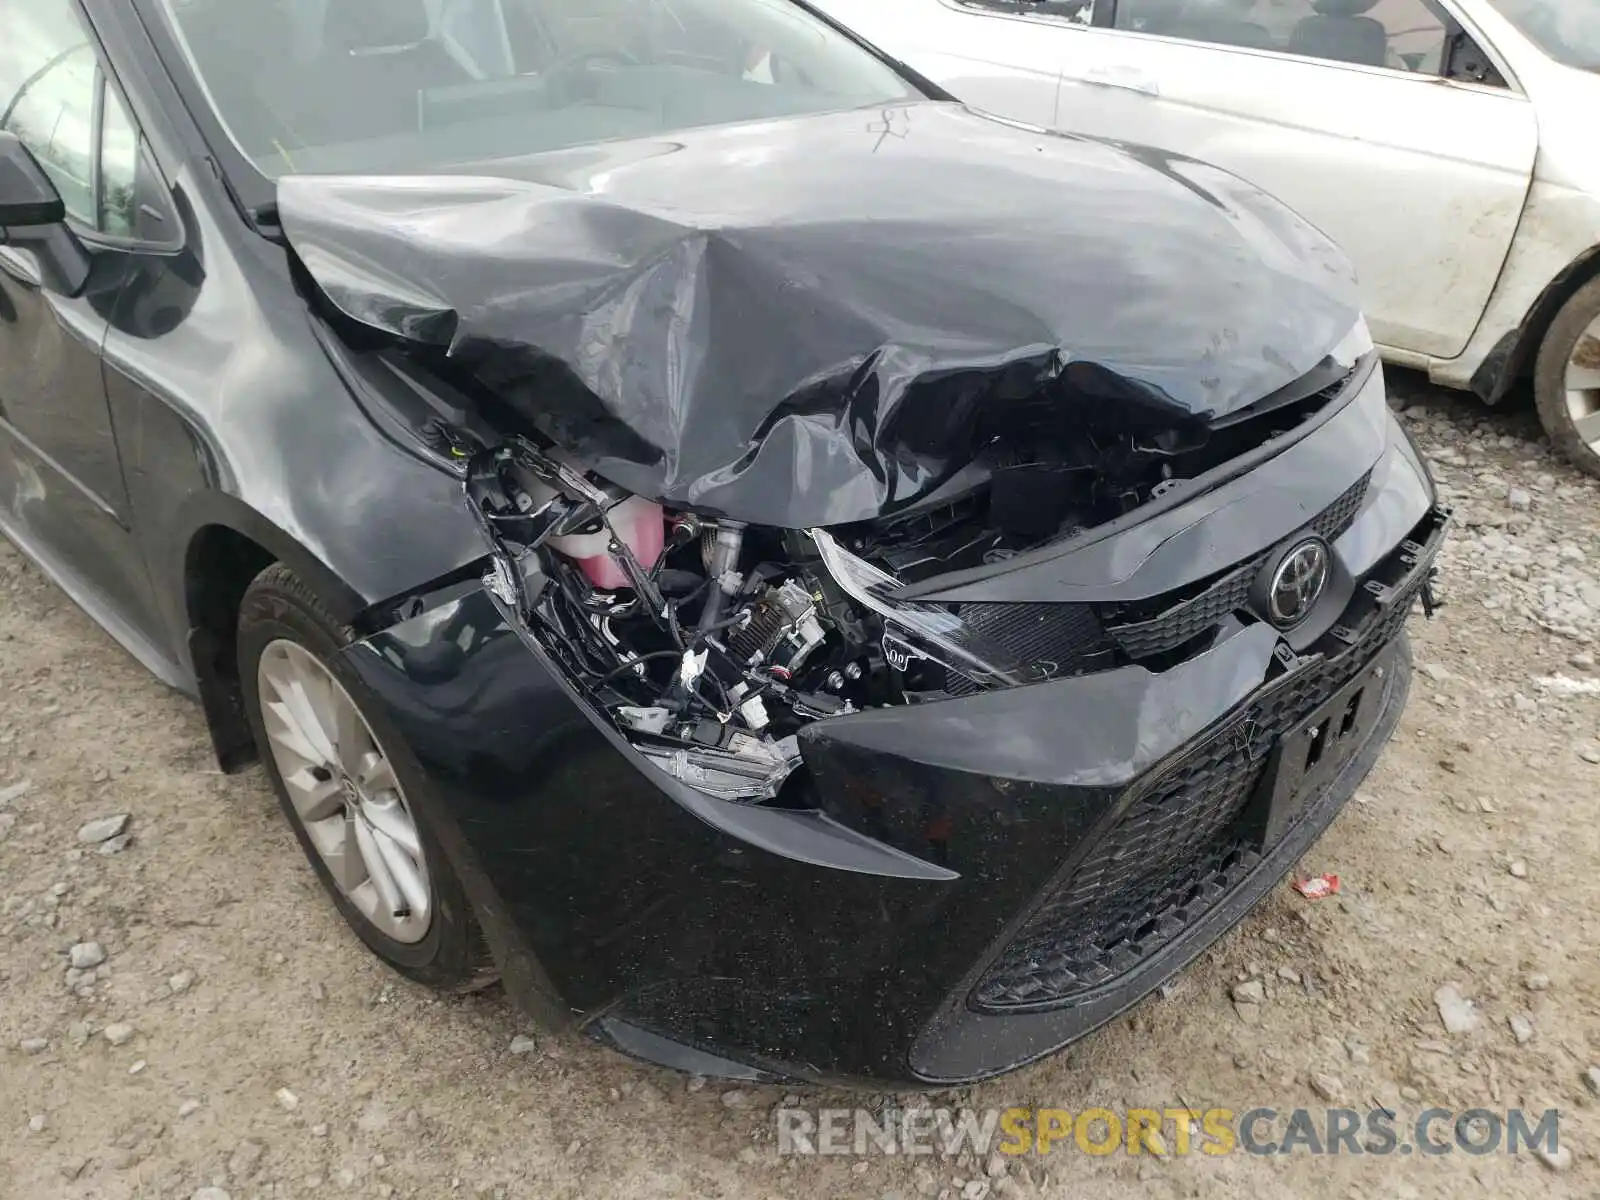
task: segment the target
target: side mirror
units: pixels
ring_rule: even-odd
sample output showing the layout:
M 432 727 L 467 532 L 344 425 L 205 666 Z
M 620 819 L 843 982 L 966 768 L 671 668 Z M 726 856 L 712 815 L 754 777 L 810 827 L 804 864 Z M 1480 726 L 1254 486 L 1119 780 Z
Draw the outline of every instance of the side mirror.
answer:
M 0 131 L 0 243 L 30 250 L 36 256 L 44 282 L 51 289 L 72 297 L 80 294 L 87 283 L 90 269 L 89 254 L 65 223 L 66 213 L 62 198 L 29 149 L 11 133 Z

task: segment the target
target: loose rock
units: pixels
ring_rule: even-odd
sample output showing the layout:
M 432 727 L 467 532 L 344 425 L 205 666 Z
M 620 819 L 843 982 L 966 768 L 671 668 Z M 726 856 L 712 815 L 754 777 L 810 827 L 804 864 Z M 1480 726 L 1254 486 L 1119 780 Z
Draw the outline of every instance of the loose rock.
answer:
M 177 1111 L 177 1116 L 181 1119 L 185 1119 L 192 1115 L 200 1109 L 201 1105 L 200 1101 L 191 1098 L 183 1102 L 179 1107 Z
M 132 1026 L 124 1023 L 114 1023 L 106 1027 L 102 1032 L 107 1041 L 114 1047 L 121 1047 L 134 1038 L 136 1032 Z
M 19 1043 L 19 1048 L 23 1054 L 36 1055 L 48 1049 L 49 1043 L 47 1039 L 41 1038 L 26 1038 Z
M 106 954 L 99 942 L 81 942 L 72 946 L 69 952 L 69 963 L 74 970 L 88 970 L 98 966 L 106 960 Z
M 1582 1077 L 1585 1085 L 1591 1094 L 1600 1097 L 1600 1065 L 1591 1065 L 1584 1073 Z
M 1467 1033 L 1477 1028 L 1480 1023 L 1480 1016 L 1472 1002 L 1461 995 L 1455 984 L 1447 984 L 1436 990 L 1433 998 L 1446 1031 L 1453 1034 Z
M 190 971 L 182 971 L 171 976 L 168 980 L 169 991 L 173 994 L 181 994 L 185 992 L 191 987 L 194 980 L 194 974 Z
M 1534 1027 L 1530 1018 L 1523 1014 L 1513 1014 L 1508 1017 L 1508 1024 L 1518 1045 L 1525 1044 L 1532 1039 L 1534 1032 Z
M 1330 1074 L 1314 1072 L 1307 1078 L 1313 1091 L 1322 1099 L 1330 1103 L 1339 1103 L 1342 1099 L 1344 1092 L 1343 1082 L 1336 1076 Z
M 1265 1000 L 1264 984 L 1259 980 L 1250 980 L 1244 983 L 1236 984 L 1230 989 L 1231 998 L 1238 1004 L 1260 1004 Z
M 1563 1173 L 1570 1169 L 1573 1159 L 1571 1149 L 1563 1145 L 1554 1150 L 1549 1149 L 1544 1143 L 1534 1146 L 1534 1152 L 1540 1163 L 1553 1172 L 1558 1173 Z
M 516 1035 L 510 1045 L 510 1052 L 514 1055 L 524 1055 L 534 1052 L 537 1048 L 537 1041 L 532 1037 L 524 1035 Z
M 122 834 L 128 825 L 130 818 L 128 814 L 118 814 L 92 820 L 80 827 L 77 833 L 77 841 L 83 845 L 93 845 L 105 842 Z

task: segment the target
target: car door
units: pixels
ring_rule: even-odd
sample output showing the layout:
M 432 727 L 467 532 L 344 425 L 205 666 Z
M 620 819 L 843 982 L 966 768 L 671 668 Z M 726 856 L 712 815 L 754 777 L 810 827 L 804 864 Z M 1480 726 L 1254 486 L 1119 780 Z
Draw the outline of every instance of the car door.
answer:
M 1224 166 L 1284 200 L 1341 243 L 1356 265 L 1374 336 L 1380 344 L 1418 359 L 1454 357 L 1465 348 L 1487 304 L 1515 233 L 1531 180 L 1538 139 L 1532 107 L 1450 10 L 1435 0 L 1096 0 L 1095 28 L 1075 28 L 1055 36 L 1063 75 L 1056 125 L 1063 129 L 1147 143 Z
M 0 125 L 28 146 L 63 198 L 71 228 L 88 249 L 92 265 L 83 294 L 70 298 L 47 286 L 32 251 L 0 244 L 0 527 L 45 567 L 79 603 L 89 609 L 144 659 L 154 624 L 147 571 L 136 540 L 103 378 L 101 350 L 130 259 L 137 209 L 134 181 L 138 137 L 118 92 L 106 86 L 94 39 L 73 0 L 0 0 Z
M 1088 19 L 1094 0 L 811 0 L 819 10 L 972 106 L 1048 128 L 1055 123 L 1061 60 L 1056 34 Z

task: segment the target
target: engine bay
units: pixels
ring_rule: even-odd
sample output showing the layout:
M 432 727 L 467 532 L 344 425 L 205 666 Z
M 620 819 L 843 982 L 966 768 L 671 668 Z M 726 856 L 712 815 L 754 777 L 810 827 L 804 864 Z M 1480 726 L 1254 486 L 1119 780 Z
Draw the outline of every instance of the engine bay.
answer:
M 665 507 L 600 479 L 560 453 L 518 436 L 473 457 L 465 483 L 471 507 L 497 551 L 491 589 L 516 611 L 566 676 L 644 758 L 679 781 L 717 798 L 747 802 L 803 803 L 791 781 L 800 762 L 796 733 L 809 722 L 887 705 L 914 704 L 1113 666 L 1116 650 L 1083 629 L 1050 646 L 1018 629 L 1013 610 L 1048 606 L 1053 628 L 1069 606 L 956 605 L 894 599 L 902 584 L 1006 558 L 1116 519 L 1238 452 L 1227 432 L 1165 429 L 1144 437 L 1125 426 L 1067 449 L 1042 439 L 1028 455 L 1003 440 L 913 506 L 878 520 L 824 529 L 780 529 Z M 1287 405 L 1271 414 L 1277 434 L 1311 413 L 1306 405 Z
M 497 561 L 499 598 L 518 607 L 544 647 L 643 756 L 670 775 L 708 794 L 730 800 L 773 800 L 800 760 L 794 733 L 807 722 L 900 700 L 881 651 L 882 624 L 860 610 L 832 578 L 810 533 L 709 520 L 625 495 L 520 443 L 476 463 L 468 479 L 469 495 L 503 554 Z
M 914 504 L 874 520 L 823 529 L 776 528 L 666 507 L 599 478 L 559 451 L 516 436 L 471 458 L 466 496 L 497 554 L 490 586 L 518 614 L 573 683 L 642 756 L 681 782 L 722 800 L 781 803 L 800 759 L 796 733 L 809 722 L 881 706 L 920 703 L 1115 666 L 1117 653 L 1082 606 L 960 605 L 895 599 L 902 585 L 1005 559 L 1115 520 L 1235 459 L 1285 437 L 1339 394 L 1346 372 L 1219 423 L 1143 421 L 1137 405 L 1120 406 L 1111 425 L 1041 403 L 1039 422 L 1019 421 L 1016 408 L 973 460 Z

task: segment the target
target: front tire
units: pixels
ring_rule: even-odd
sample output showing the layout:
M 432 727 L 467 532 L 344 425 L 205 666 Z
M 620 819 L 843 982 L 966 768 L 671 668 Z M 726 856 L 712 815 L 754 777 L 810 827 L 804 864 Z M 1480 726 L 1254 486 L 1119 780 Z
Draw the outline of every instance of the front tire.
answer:
M 427 784 L 402 739 L 383 722 L 381 709 L 341 657 L 352 636 L 288 567 L 276 563 L 256 577 L 243 597 L 238 626 L 239 668 L 247 715 L 264 768 L 306 856 L 346 922 L 374 953 L 411 980 L 445 990 L 470 990 L 494 982 L 494 967 L 463 889 L 415 801 Z
M 1579 469 L 1600 477 L 1600 278 L 1580 289 L 1560 310 L 1546 334 L 1535 364 L 1535 396 L 1541 422 L 1558 450 Z

